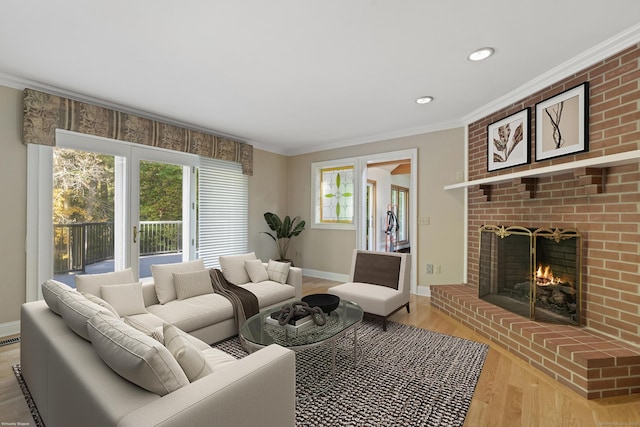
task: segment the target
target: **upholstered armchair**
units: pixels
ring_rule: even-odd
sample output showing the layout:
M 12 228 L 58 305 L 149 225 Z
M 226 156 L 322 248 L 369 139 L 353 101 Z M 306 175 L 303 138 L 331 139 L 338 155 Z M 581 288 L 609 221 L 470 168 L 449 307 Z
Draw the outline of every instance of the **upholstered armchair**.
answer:
M 328 293 L 336 295 L 343 299 L 355 302 L 361 306 L 364 312 L 381 317 L 383 321 L 383 330 L 386 330 L 386 319 L 405 306 L 409 313 L 410 284 L 410 254 L 404 253 L 367 251 L 363 250 L 354 250 L 350 274 L 350 281 L 346 283 L 329 288 Z

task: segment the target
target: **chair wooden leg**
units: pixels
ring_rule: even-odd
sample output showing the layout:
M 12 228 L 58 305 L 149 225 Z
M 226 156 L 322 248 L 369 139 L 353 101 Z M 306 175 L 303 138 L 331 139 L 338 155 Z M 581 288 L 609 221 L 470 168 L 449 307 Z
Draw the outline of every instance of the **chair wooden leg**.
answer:
M 407 314 L 408 313 L 410 313 L 410 306 L 408 302 L 406 305 Z
M 383 319 L 382 328 L 383 326 L 383 331 L 386 331 L 387 329 L 387 319 L 385 316 Z

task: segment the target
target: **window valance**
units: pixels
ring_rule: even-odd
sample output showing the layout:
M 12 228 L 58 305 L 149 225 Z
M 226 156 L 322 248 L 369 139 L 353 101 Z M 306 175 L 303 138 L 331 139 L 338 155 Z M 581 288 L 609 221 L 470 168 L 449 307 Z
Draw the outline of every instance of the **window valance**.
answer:
M 23 141 L 26 145 L 30 143 L 55 146 L 55 130 L 60 129 L 178 151 L 189 153 L 211 158 L 236 162 L 242 165 L 243 175 L 253 175 L 253 147 L 249 144 L 164 123 L 90 104 L 30 89 L 24 89 L 24 100 Z

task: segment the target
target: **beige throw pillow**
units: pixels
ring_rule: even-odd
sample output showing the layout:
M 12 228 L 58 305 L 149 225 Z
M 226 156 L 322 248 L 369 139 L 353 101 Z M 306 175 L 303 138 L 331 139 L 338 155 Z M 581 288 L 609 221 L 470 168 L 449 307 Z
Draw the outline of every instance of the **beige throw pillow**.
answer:
M 144 302 L 141 283 L 130 283 L 132 284 L 114 285 L 103 286 L 101 290 L 104 300 L 114 308 L 120 317 L 138 314 L 147 313 Z
M 189 384 L 188 379 L 178 363 L 168 350 L 159 342 L 119 320 L 98 313 L 88 321 L 88 332 L 93 346 L 100 358 L 116 373 L 131 382 L 151 392 L 163 396 Z
M 51 310 L 55 313 L 59 315 L 61 314 L 59 309 L 58 300 L 59 295 L 65 292 L 74 290 L 71 287 L 61 282 L 51 279 L 50 279 L 45 282 L 41 285 L 43 297 L 45 301 Z
M 89 293 L 82 293 L 82 295 L 90 301 L 106 309 L 112 313 L 115 317 L 120 317 L 115 309 L 107 302 L 101 298 Z
M 155 265 L 151 265 L 151 270 L 158 299 L 161 304 L 165 304 L 177 298 L 173 277 L 173 273 L 181 273 L 205 270 L 204 262 L 201 258 L 196 260 L 178 263 Z
M 185 337 L 183 332 L 173 325 L 165 324 L 163 329 L 165 345 L 178 362 L 191 383 L 213 372 L 207 363 L 201 351 L 189 339 Z
M 200 295 L 214 293 L 209 272 L 209 270 L 202 270 L 200 271 L 181 273 L 173 273 L 173 278 L 177 299 L 181 300 Z
M 127 268 L 127 269 L 114 272 L 95 274 L 88 274 L 75 276 L 75 281 L 77 290 L 83 293 L 88 293 L 102 298 L 101 287 L 105 285 L 109 285 L 126 284 L 136 282 L 131 268 Z
M 269 280 L 269 277 L 266 269 L 261 260 L 245 260 L 244 262 L 246 270 L 250 278 L 251 282 L 257 283 Z
M 87 329 L 87 323 L 95 314 L 102 313 L 115 319 L 116 317 L 108 310 L 90 301 L 78 292 L 74 291 L 69 291 L 61 294 L 58 299 L 58 304 L 61 315 L 68 327 L 74 331 L 78 335 L 87 340 L 89 340 Z
M 290 267 L 291 263 L 286 263 L 274 261 L 270 259 L 268 263 L 267 270 L 268 276 L 270 280 L 283 284 L 285 284 L 287 280 Z
M 255 260 L 257 259 L 254 252 L 244 254 L 220 256 L 219 258 L 220 268 L 226 280 L 231 283 L 237 285 L 245 284 L 250 282 L 250 278 L 245 267 L 245 260 Z

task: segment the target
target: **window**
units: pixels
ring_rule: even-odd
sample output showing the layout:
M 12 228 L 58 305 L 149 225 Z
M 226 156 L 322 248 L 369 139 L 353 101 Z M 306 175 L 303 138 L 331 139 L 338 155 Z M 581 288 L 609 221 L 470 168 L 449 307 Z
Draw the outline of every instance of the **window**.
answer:
M 212 159 L 200 158 L 199 175 L 198 208 L 198 254 L 208 268 L 219 268 L 218 257 L 224 255 L 243 253 L 247 252 L 248 240 L 248 177 L 242 173 L 242 168 L 240 164 Z
M 343 159 L 339 161 L 322 162 L 312 163 L 312 183 L 313 189 L 312 210 L 313 214 L 312 228 L 355 229 L 356 195 L 356 184 L 355 161 L 348 159 Z

